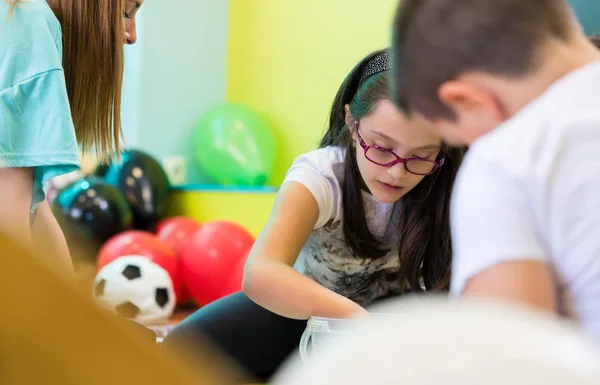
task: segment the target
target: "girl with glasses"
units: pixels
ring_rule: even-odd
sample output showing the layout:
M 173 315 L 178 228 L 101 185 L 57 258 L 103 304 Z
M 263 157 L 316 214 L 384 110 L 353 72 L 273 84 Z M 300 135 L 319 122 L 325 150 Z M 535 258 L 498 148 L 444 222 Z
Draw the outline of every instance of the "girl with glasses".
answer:
M 357 316 L 366 313 L 365 307 L 377 300 L 401 294 L 442 291 L 448 288 L 451 258 L 448 209 L 451 188 L 464 150 L 447 148 L 436 137 L 408 124 L 389 99 L 390 57 L 387 51 L 378 51 L 364 58 L 348 75 L 338 92 L 332 107 L 329 126 L 318 149 L 299 156 L 289 170 L 279 192 L 269 221 L 250 253 L 243 284 L 243 291 L 215 302 L 199 310 L 173 330 L 164 341 L 166 345 L 200 342 L 206 337 L 252 375 L 249 380 L 267 380 L 291 352 L 296 350 L 309 316 L 340 318 Z

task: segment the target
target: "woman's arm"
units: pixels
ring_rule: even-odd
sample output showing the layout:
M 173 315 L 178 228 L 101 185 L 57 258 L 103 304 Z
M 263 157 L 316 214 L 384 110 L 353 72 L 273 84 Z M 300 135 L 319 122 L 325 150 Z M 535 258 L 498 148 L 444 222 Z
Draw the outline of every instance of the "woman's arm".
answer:
M 54 267 L 58 266 L 61 272 L 73 271 L 68 248 L 63 233 L 46 201 L 39 203 L 32 223 L 31 220 L 31 208 L 35 168 L 0 168 L 0 232 L 21 243 L 26 247 L 49 257 L 47 261 Z
M 243 290 L 246 295 L 258 304 L 275 313 L 289 318 L 306 319 L 312 316 L 319 316 L 337 318 L 345 318 L 367 312 L 356 303 L 328 289 L 293 269 L 294 264 L 302 248 L 307 241 L 318 219 L 319 209 L 317 202 L 310 191 L 300 183 L 290 182 L 283 185 L 276 199 L 273 211 L 265 228 L 257 240 L 250 254 L 244 277 Z
M 52 259 L 48 261 L 55 267 L 57 267 L 60 273 L 67 273 L 72 276 L 73 271 L 73 267 L 68 246 L 64 234 L 55 217 L 47 201 L 39 203 L 31 229 L 32 238 L 34 241 L 34 246 L 42 250 L 36 250 L 44 255 L 50 255 Z
M 0 167 L 0 232 L 13 239 L 29 247 L 31 242 L 30 218 L 34 177 L 35 168 L 4 168 Z

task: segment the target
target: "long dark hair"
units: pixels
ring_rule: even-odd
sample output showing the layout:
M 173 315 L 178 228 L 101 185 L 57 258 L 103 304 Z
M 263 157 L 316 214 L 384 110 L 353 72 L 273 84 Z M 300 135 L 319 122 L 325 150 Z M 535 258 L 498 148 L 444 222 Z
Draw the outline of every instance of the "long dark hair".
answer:
M 445 164 L 434 174 L 426 177 L 402 198 L 398 227 L 400 232 L 399 239 L 400 267 L 398 277 L 403 292 L 412 291 L 422 291 L 421 283 L 427 291 L 445 290 L 449 287 L 451 260 L 451 243 L 449 225 L 449 210 L 450 196 L 455 176 L 464 155 L 464 149 L 443 146 L 440 156 L 446 155 Z M 376 259 L 385 256 L 389 251 L 370 231 L 367 224 L 362 195 L 362 187 L 363 183 L 358 166 L 350 129 L 346 124 L 345 105 L 349 105 L 353 118 L 357 120 L 371 113 L 379 101 L 390 99 L 390 71 L 384 71 L 361 80 L 365 67 L 376 57 L 386 51 L 381 50 L 372 53 L 355 66 L 345 79 L 337 93 L 331 109 L 329 127 L 320 143 L 320 147 L 335 146 L 346 148 L 344 179 L 342 186 L 343 220 L 345 241 L 351 251 L 356 257 Z

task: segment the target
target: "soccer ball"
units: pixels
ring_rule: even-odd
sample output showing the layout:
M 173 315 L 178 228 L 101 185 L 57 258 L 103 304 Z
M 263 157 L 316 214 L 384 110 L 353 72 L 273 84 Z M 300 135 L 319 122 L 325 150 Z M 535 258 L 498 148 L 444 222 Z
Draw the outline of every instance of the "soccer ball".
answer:
M 100 305 L 119 314 L 124 317 L 145 324 L 155 324 L 165 322 L 172 316 L 176 302 L 172 281 L 167 271 L 147 258 L 139 256 L 125 256 L 116 259 L 102 268 L 95 277 L 93 288 L 93 295 Z

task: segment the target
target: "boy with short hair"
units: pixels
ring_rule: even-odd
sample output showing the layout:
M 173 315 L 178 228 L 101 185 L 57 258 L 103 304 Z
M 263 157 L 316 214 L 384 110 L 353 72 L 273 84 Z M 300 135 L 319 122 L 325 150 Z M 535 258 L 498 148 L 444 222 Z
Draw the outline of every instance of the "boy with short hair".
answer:
M 451 213 L 453 252 L 452 292 L 456 294 L 479 295 L 505 300 L 517 301 L 565 315 L 578 321 L 582 328 L 600 342 L 600 102 L 600 52 L 584 34 L 565 0 L 402 0 L 395 20 L 393 48 L 396 102 L 414 123 L 435 132 L 448 143 L 466 145 L 470 147 L 455 185 Z

